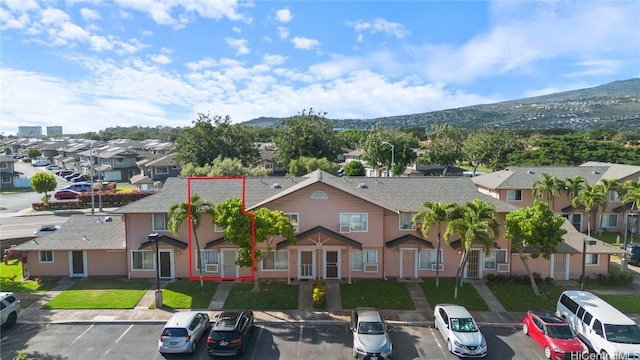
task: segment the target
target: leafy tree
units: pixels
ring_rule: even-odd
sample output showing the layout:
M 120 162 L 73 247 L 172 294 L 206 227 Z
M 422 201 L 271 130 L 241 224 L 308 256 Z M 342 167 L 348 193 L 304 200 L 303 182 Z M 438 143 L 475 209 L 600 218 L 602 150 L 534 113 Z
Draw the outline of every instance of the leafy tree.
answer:
M 216 205 L 216 224 L 225 229 L 225 241 L 239 246 L 237 265 L 247 267 L 251 266 L 255 274 L 253 291 L 260 292 L 257 266 L 264 258 L 266 254 L 272 250 L 271 246 L 274 240 L 280 236 L 288 240 L 292 243 L 296 243 L 293 226 L 289 220 L 281 211 L 264 208 L 258 209 L 252 213 L 245 212 L 241 198 L 235 197 Z M 255 229 L 255 244 L 266 243 L 266 250 L 261 250 L 254 247 L 252 234 Z
M 576 176 L 564 179 L 564 185 L 562 190 L 568 197 L 570 202 L 573 203 L 573 199 L 587 186 L 586 179 L 580 175 L 576 175 Z M 572 210 L 570 219 L 573 219 L 574 210 Z
M 215 208 L 213 203 L 203 199 L 197 194 L 191 194 L 190 202 L 182 202 L 171 205 L 168 211 L 169 215 L 168 224 L 168 228 L 171 233 L 175 235 L 179 234 L 179 229 L 181 225 L 185 220 L 189 220 L 196 245 L 197 251 L 197 262 L 199 270 L 201 287 L 203 284 L 203 275 L 202 270 L 203 264 L 199 242 L 197 234 L 197 230 L 201 223 L 202 216 L 207 215 L 211 216 L 212 222 L 215 218 Z
M 600 233 L 602 230 L 604 218 L 604 214 L 607 210 L 609 203 L 610 193 L 616 193 L 620 197 L 622 188 L 620 181 L 616 179 L 601 178 L 597 185 L 601 186 L 603 194 L 605 195 L 604 200 L 602 204 L 602 210 L 600 216 L 599 229 Z
M 48 172 L 36 172 L 31 178 L 31 188 L 38 193 L 44 193 L 42 201 L 45 206 L 49 204 L 48 203 L 50 196 L 48 192 L 52 191 L 56 188 L 57 184 L 56 180 L 54 175 Z
M 449 222 L 444 236 L 446 241 L 450 242 L 451 236 L 457 234 L 461 236 L 460 240 L 463 252 L 459 266 L 456 275 L 456 280 L 454 288 L 454 298 L 457 298 L 458 287 L 458 283 L 462 284 L 462 270 L 466 264 L 468 253 L 474 244 L 478 242 L 482 245 L 486 256 L 499 237 L 499 225 L 495 208 L 493 204 L 484 202 L 478 199 L 465 203 L 459 213 L 453 218 Z
M 547 200 L 547 204 L 553 209 L 553 200 L 560 192 L 564 188 L 565 182 L 556 176 L 545 173 L 542 173 L 542 179 L 535 181 L 532 186 L 534 196 L 539 197 L 546 193 Z
M 626 237 L 628 229 L 627 224 L 628 218 L 630 213 L 636 210 L 640 201 L 640 180 L 627 180 L 622 186 L 621 194 L 622 196 L 622 201 L 626 209 L 627 209 L 625 221 L 625 245 L 626 243 Z
M 328 172 L 328 173 L 337 174 L 338 169 L 338 165 L 334 162 L 330 161 L 326 158 L 322 158 L 320 159 L 307 157 L 302 157 L 295 159 L 291 160 L 289 164 L 289 175 L 294 176 L 302 176 L 318 169 Z
M 366 175 L 366 171 L 362 163 L 362 162 L 355 160 L 357 161 L 350 161 L 344 168 L 344 175 L 349 176 L 364 176 Z
M 210 177 L 233 176 L 268 176 L 268 169 L 257 167 L 245 167 L 242 163 L 240 159 L 232 158 L 227 158 L 223 159 L 222 156 L 218 156 L 211 165 L 207 164 L 201 167 L 197 167 L 190 163 L 183 165 L 181 171 L 181 176 L 190 177 L 202 177 L 206 176 Z
M 442 203 L 425 202 L 422 205 L 423 210 L 414 215 L 413 222 L 420 231 L 424 238 L 428 238 L 429 231 L 433 225 L 437 225 L 437 231 L 438 243 L 436 257 L 436 287 L 439 287 L 439 265 L 441 262 L 441 244 L 442 224 L 459 216 L 455 213 L 458 212 L 462 209 L 452 202 Z
M 242 124 L 232 124 L 229 115 L 223 118 L 219 116 L 212 117 L 200 113 L 198 119 L 192 122 L 193 127 L 183 129 L 175 143 L 177 161 L 182 164 L 191 163 L 198 168 L 211 163 L 219 156 L 223 158 L 238 158 L 245 167 L 259 162 L 260 155 L 255 143 L 255 133 L 254 129 Z
M 563 236 L 567 231 L 561 228 L 565 220 L 562 216 L 554 214 L 547 204 L 535 199 L 533 206 L 518 209 L 507 214 L 505 224 L 507 231 L 505 235 L 506 239 L 512 242 L 513 248 L 517 250 L 529 277 L 535 295 L 541 296 L 538 288 L 527 262 L 527 257 L 524 252 L 527 248 L 529 251 L 529 256 L 534 259 L 542 255 L 544 259 L 549 260 L 551 255 L 555 253 L 557 249 L 557 245 L 563 241 Z
M 588 227 L 587 235 L 590 236 L 591 234 L 591 225 L 592 221 L 591 216 L 592 212 L 597 209 L 598 206 L 603 206 L 606 200 L 606 196 L 603 192 L 603 188 L 597 185 L 592 187 L 586 186 L 577 196 L 573 198 L 572 202 L 572 206 L 575 208 L 583 207 L 588 217 Z
M 447 124 L 433 124 L 430 131 L 427 132 L 428 143 L 426 147 L 426 152 L 422 155 L 421 160 L 427 164 L 435 164 L 443 166 L 443 176 L 447 176 L 449 166 L 454 164 L 464 159 L 463 145 L 466 137 L 462 131 Z
M 326 113 L 314 113 L 313 108 L 308 111 L 304 110 L 296 116 L 279 120 L 276 130 L 277 136 L 275 140 L 279 150 L 279 161 L 284 164 L 289 164 L 291 160 L 297 159 L 301 157 L 322 158 L 326 158 L 333 161 L 342 150 L 340 143 L 334 130 L 334 124 L 325 118 Z
M 5 155 L 10 156 L 12 153 L 11 147 L 4 147 L 3 150 L 5 154 Z
M 29 159 L 35 159 L 42 155 L 41 154 L 41 153 L 37 148 L 33 147 L 28 149 L 26 154 Z
M 514 132 L 504 129 L 484 129 L 471 133 L 464 142 L 462 150 L 465 158 L 471 164 L 474 174 L 479 166 L 483 166 L 488 167 L 495 171 L 505 167 L 508 162 L 508 154 L 517 151 L 524 150 L 524 142 L 522 138 Z
M 342 149 L 358 149 L 362 141 L 368 133 L 363 130 L 357 129 L 350 129 L 346 130 L 337 132 L 336 136 L 339 142 Z
M 418 145 L 418 139 L 411 134 L 397 130 L 389 131 L 377 126 L 363 139 L 361 146 L 365 152 L 359 157 L 370 166 L 376 169 L 384 166 L 388 169 L 392 168 L 391 163 L 393 159 L 393 167 L 392 172 L 394 176 L 398 176 L 404 173 L 407 167 L 415 161 L 417 156 L 414 150 Z

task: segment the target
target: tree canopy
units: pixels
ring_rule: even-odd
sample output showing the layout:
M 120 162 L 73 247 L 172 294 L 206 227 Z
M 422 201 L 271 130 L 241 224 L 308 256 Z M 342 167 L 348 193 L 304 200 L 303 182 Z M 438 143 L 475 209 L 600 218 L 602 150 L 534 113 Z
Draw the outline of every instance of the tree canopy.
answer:
M 412 134 L 396 130 L 390 131 L 378 126 L 370 131 L 362 141 L 361 146 L 364 151 L 360 158 L 375 169 L 385 166 L 388 170 L 392 168 L 392 160 L 393 164 L 392 174 L 396 177 L 403 174 L 407 167 L 415 161 L 417 157 L 415 150 L 418 146 L 418 139 Z
M 192 163 L 188 163 L 182 166 L 181 172 L 181 176 L 190 177 L 209 177 L 232 176 L 267 176 L 269 171 L 265 168 L 257 167 L 253 166 L 249 167 L 244 166 L 240 160 L 235 158 L 227 158 L 223 159 L 222 156 L 218 156 L 211 164 L 207 164 L 201 167 L 194 166 Z
M 292 159 L 289 164 L 288 173 L 291 176 L 302 176 L 311 172 L 318 169 L 325 171 L 332 174 L 336 175 L 338 170 L 338 165 L 334 162 L 330 161 L 326 158 L 321 158 L 321 159 L 306 157 L 303 156 L 297 159 Z
M 463 131 L 446 124 L 433 124 L 427 132 L 427 136 L 428 142 L 426 146 L 426 151 L 421 157 L 421 161 L 426 164 L 436 164 L 444 167 L 442 176 L 446 176 L 449 166 L 453 165 L 464 159 L 463 146 L 465 139 L 465 135 Z
M 43 193 L 43 203 L 48 203 L 49 197 L 48 192 L 52 191 L 56 188 L 57 184 L 56 180 L 54 175 L 48 172 L 36 172 L 31 178 L 31 188 L 38 193 Z

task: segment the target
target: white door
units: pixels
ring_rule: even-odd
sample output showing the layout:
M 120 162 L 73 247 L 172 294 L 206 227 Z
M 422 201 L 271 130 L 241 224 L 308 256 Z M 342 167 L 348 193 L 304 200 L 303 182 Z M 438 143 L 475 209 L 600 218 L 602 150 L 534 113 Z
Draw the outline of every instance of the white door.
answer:
M 554 280 L 569 280 L 568 275 L 569 277 L 568 258 L 568 254 L 553 254 L 552 257 L 551 264 L 552 268 L 550 272 Z
M 238 266 L 236 265 L 237 255 L 237 249 L 221 249 L 222 257 L 222 267 L 221 278 L 238 278 Z
M 298 277 L 300 279 L 315 279 L 315 250 L 299 250 L 298 255 L 298 262 L 299 266 Z
M 465 278 L 472 279 L 477 279 L 482 277 L 482 274 L 480 270 L 481 256 L 481 249 L 472 249 L 468 252 L 468 256 L 465 268 Z

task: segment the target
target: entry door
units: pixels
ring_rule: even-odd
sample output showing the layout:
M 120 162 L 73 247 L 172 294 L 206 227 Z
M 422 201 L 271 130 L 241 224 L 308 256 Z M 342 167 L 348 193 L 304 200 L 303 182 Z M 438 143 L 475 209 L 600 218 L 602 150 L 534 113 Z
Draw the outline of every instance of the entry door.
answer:
M 70 277 L 87 277 L 86 270 L 86 262 L 85 255 L 84 251 L 71 251 L 69 256 L 70 258 Z
M 238 277 L 236 261 L 237 257 L 237 249 L 224 249 L 220 252 L 222 252 L 222 269 L 221 278 L 236 278 Z
M 324 279 L 340 279 L 340 265 L 339 267 L 340 260 L 340 256 L 339 251 L 325 251 L 325 270 Z
M 298 278 L 301 279 L 315 279 L 315 264 L 314 257 L 315 251 L 309 250 L 300 250 L 298 254 L 299 271 Z
M 568 280 L 567 261 L 567 254 L 553 254 L 553 280 Z
M 467 278 L 474 279 L 480 278 L 480 250 L 476 249 L 471 249 L 468 254 L 467 265 Z
M 162 250 L 162 248 L 159 252 L 160 260 L 160 278 L 173 278 L 174 276 L 172 266 L 172 252 L 167 250 Z
M 417 278 L 416 269 L 416 251 L 418 250 L 412 249 L 401 249 L 401 259 L 400 278 L 409 279 L 413 279 Z

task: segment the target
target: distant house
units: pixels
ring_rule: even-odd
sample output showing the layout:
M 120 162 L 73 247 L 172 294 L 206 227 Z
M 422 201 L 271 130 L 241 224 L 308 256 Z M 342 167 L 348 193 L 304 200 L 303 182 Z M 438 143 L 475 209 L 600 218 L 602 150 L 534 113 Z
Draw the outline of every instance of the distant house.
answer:
M 20 174 L 15 171 L 15 164 L 18 160 L 6 156 L 0 155 L 0 178 L 1 176 L 0 185 L 0 189 L 11 189 L 17 187 L 14 183 Z

